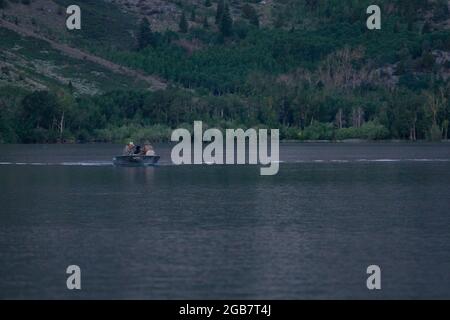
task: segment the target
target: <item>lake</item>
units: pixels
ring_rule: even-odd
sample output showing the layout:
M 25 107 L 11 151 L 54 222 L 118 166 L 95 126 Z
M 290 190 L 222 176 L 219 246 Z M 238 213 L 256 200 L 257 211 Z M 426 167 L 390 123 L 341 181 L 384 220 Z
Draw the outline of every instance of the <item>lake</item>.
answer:
M 397 298 L 450 298 L 450 144 L 406 143 L 354 143 L 332 144 L 308 143 L 285 143 L 280 146 L 281 167 L 277 176 L 259 176 L 259 166 L 172 166 L 170 159 L 170 145 L 158 145 L 157 150 L 162 154 L 161 165 L 155 168 L 120 168 L 112 166 L 111 158 L 122 151 L 121 145 L 0 145 L 0 299 L 275 299 L 356 298 L 360 299 Z M 81 269 L 82 291 L 69 291 L 66 287 L 66 267 L 77 264 Z M 379 264 L 382 274 L 382 289 L 371 291 L 366 288 L 367 266 Z

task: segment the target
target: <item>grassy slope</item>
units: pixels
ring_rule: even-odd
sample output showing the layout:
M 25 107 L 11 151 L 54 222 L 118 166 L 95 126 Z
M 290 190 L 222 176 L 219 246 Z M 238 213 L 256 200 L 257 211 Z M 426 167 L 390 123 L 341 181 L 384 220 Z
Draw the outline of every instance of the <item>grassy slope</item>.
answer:
M 130 84 L 135 88 L 146 88 L 143 83 L 135 82 L 133 79 L 113 73 L 92 63 L 85 61 L 81 63 L 77 60 L 70 58 L 51 48 L 46 42 L 30 38 L 24 38 L 4 28 L 0 28 L 0 36 L 2 40 L 0 43 L 0 55 L 2 63 L 4 66 L 3 83 L 8 83 L 8 79 L 6 72 L 13 74 L 16 73 L 24 81 L 17 80 L 9 83 L 11 85 L 16 85 L 28 87 L 26 82 L 38 83 L 37 88 L 46 87 L 50 89 L 67 87 L 68 83 L 72 82 L 76 90 L 84 94 L 91 94 L 106 91 L 121 89 L 128 89 Z
M 81 62 L 68 57 L 53 49 L 43 41 L 21 36 L 4 28 L 0 28 L 1 64 L 5 71 L 0 78 L 0 85 L 15 85 L 31 90 L 47 88 L 65 88 L 70 81 L 74 85 L 74 89 L 81 94 L 91 94 L 120 89 L 146 89 L 146 84 L 131 77 L 114 73 L 92 63 L 85 61 Z M 77 1 L 82 7 L 83 29 L 79 32 L 70 32 L 65 29 L 64 18 L 64 5 L 74 4 L 70 1 L 58 0 L 54 1 L 44 0 L 33 0 L 30 6 L 19 3 L 10 3 L 5 10 L 0 10 L 3 19 L 13 22 L 17 17 L 18 25 L 33 32 L 62 43 L 67 42 L 75 47 L 84 48 L 88 47 L 94 52 L 98 48 L 123 49 L 133 47 L 134 40 L 130 33 L 134 28 L 135 19 L 123 14 L 117 7 L 102 1 Z

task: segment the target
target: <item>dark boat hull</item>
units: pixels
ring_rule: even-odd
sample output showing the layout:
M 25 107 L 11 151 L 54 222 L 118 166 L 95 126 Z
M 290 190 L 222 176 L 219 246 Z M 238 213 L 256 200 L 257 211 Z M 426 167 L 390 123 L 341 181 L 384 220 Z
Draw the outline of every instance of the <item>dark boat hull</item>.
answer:
M 136 167 L 155 166 L 158 162 L 161 156 L 118 156 L 113 159 L 113 164 L 116 166 L 127 166 Z

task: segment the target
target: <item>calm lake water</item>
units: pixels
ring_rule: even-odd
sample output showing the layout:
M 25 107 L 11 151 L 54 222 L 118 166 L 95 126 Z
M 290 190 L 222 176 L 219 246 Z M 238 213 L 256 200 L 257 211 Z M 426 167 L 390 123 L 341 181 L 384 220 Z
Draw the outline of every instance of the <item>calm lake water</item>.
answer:
M 375 143 L 371 144 L 282 144 L 281 149 L 281 166 L 278 176 L 261 177 L 257 166 L 171 166 L 169 146 L 158 146 L 162 159 L 161 167 L 153 168 L 116 168 L 111 165 L 111 158 L 122 150 L 122 146 L 112 145 L 0 145 L 0 299 L 52 299 L 109 298 L 130 299 L 200 299 L 403 298 L 450 298 L 450 144 Z M 374 263 L 382 268 L 382 290 L 374 292 L 366 289 L 366 267 Z M 74 263 L 82 269 L 82 291 L 66 290 L 66 268 Z

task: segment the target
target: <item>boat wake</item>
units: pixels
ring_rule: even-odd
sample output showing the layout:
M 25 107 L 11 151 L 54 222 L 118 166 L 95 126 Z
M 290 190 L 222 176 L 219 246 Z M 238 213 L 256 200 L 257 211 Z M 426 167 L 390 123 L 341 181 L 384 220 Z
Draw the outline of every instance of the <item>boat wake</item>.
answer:
M 6 166 L 6 165 L 23 166 L 113 166 L 113 164 L 110 160 L 110 162 L 67 162 L 55 163 L 35 162 L 31 163 L 19 162 L 0 162 L 0 167 L 1 165 Z
M 439 162 L 443 163 L 450 162 L 450 159 L 432 159 L 425 158 L 421 159 L 316 159 L 277 161 L 281 164 L 311 164 L 315 163 L 328 164 L 361 163 L 412 163 L 416 162 L 429 163 Z M 84 167 L 110 167 L 114 166 L 113 161 L 83 161 L 81 162 L 62 162 L 58 163 L 42 162 L 0 162 L 0 166 L 61 166 Z M 161 161 L 157 166 L 163 167 L 170 166 L 176 166 L 170 162 Z M 209 166 L 213 164 L 208 163 L 204 164 Z
M 326 160 L 295 160 L 294 163 L 394 163 L 398 162 L 402 163 L 407 162 L 450 162 L 450 159 L 328 159 Z M 283 163 L 291 163 L 288 161 L 284 162 L 280 161 Z

